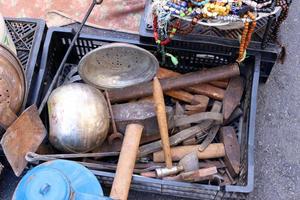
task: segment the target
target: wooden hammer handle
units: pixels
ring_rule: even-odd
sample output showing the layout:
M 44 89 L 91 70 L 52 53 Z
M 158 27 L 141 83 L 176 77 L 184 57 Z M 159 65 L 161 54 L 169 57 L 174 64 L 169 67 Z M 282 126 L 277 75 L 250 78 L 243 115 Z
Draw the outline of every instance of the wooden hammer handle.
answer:
M 205 150 L 201 152 L 198 150 L 199 146 L 200 145 L 183 146 L 175 147 L 171 148 L 171 153 L 172 159 L 173 161 L 177 161 L 181 160 L 184 156 L 192 152 L 197 152 L 198 158 L 201 159 L 208 159 L 224 157 L 225 156 L 225 152 L 224 145 L 221 143 L 212 143 L 214 144 L 210 144 Z M 153 153 L 153 161 L 156 162 L 164 162 L 164 155 L 162 151 L 158 151 L 158 152 Z
M 167 119 L 163 93 L 160 83 L 157 77 L 155 77 L 153 81 L 153 96 L 155 104 L 157 117 L 160 132 L 162 144 L 166 166 L 168 168 L 172 168 L 172 162 L 170 146 L 168 131 Z
M 129 124 L 126 128 L 125 137 L 124 137 L 122 146 L 119 158 L 116 172 L 111 191 L 110 196 L 112 199 L 125 200 L 128 198 L 128 195 L 132 176 L 133 172 L 138 151 L 138 149 L 142 133 L 143 127 L 142 125 L 136 124 Z

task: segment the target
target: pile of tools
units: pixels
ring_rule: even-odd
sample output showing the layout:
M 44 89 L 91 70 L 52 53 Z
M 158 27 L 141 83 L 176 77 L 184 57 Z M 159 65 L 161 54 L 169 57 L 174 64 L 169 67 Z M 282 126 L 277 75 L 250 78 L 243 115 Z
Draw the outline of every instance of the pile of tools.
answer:
M 235 129 L 231 124 L 244 113 L 239 107 L 245 87 L 244 80 L 240 75 L 239 63 L 235 63 L 222 66 L 204 69 L 194 72 L 183 74 L 159 66 L 158 62 L 152 54 L 137 46 L 117 43 L 105 45 L 94 50 L 83 57 L 78 66 L 71 70 L 70 82 L 62 81 L 63 85 L 58 85 L 68 57 L 89 14 L 95 5 L 102 1 L 93 1 L 90 8 L 60 65 L 39 108 L 33 105 L 7 123 L 6 131 L 1 140 L 1 145 L 7 159 L 16 175 L 20 176 L 28 163 L 38 164 L 42 161 L 50 161 L 58 159 L 71 159 L 91 169 L 96 175 L 98 170 L 116 172 L 110 197 L 114 199 L 127 199 L 132 173 L 142 176 L 175 181 L 196 182 L 219 185 L 235 184 L 240 171 L 240 149 Z M 48 131 L 39 115 L 44 110 L 48 111 L 49 129 Z M 44 107 L 47 102 L 49 110 Z M 73 70 L 79 74 L 74 75 Z

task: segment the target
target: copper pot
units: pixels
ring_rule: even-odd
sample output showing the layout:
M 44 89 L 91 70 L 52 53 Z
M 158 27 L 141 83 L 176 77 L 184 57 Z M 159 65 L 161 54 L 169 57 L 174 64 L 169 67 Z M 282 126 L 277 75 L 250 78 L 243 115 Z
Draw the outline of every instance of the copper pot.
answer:
M 99 90 L 86 84 L 80 83 L 73 83 L 61 86 L 55 89 L 50 96 L 48 102 L 49 121 L 50 127 L 50 133 L 49 137 L 51 144 L 61 151 L 77 153 L 86 152 L 91 150 L 98 146 L 100 146 L 107 136 L 109 125 L 109 114 L 105 98 Z
M 16 118 L 16 113 L 18 113 L 22 107 L 26 91 L 26 83 L 25 74 L 21 64 L 17 57 L 7 48 L 0 44 L 0 124 L 3 128 L 7 128 Z

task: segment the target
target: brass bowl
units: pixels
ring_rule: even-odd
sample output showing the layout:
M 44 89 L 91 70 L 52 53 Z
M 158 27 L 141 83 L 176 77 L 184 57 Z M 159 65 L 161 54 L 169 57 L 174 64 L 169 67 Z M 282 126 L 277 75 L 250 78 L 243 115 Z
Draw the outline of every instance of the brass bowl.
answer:
M 133 45 L 122 43 L 114 43 L 110 44 L 104 45 L 90 52 L 83 57 L 80 62 L 78 70 L 79 74 L 83 80 L 87 83 L 96 87 L 100 89 L 104 89 L 121 88 L 133 85 L 152 80 L 158 70 L 159 64 L 157 60 L 154 55 L 142 48 Z

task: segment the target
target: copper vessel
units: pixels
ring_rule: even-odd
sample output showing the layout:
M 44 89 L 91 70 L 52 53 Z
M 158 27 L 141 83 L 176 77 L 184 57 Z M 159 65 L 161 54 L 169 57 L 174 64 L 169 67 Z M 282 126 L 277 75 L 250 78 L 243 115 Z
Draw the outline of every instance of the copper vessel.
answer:
M 0 45 L 0 124 L 3 128 L 7 128 L 16 118 L 16 115 L 20 110 L 24 102 L 24 98 L 26 91 L 26 80 L 24 71 L 20 62 L 16 56 L 9 49 L 2 45 Z

